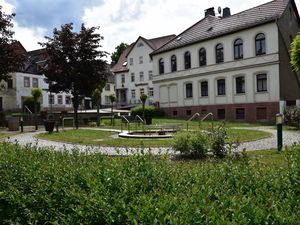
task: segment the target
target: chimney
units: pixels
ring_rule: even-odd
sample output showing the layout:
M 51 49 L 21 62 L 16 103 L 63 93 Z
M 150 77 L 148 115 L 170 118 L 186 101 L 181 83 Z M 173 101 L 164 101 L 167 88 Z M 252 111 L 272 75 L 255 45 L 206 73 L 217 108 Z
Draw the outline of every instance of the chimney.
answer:
M 212 7 L 205 10 L 205 17 L 209 16 L 207 15 L 215 16 L 215 14 L 214 7 Z
M 231 16 L 230 8 L 228 7 L 227 7 L 223 9 L 223 18 L 225 18 Z

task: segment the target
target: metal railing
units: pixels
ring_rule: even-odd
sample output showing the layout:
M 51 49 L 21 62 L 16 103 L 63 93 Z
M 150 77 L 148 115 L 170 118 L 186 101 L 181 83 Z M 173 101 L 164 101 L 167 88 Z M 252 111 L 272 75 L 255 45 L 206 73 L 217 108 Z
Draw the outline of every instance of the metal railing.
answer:
M 30 116 L 31 115 L 33 114 L 31 110 L 25 105 L 24 104 L 25 111 L 29 112 Z
M 121 132 L 123 132 L 123 118 L 125 120 L 128 126 L 128 132 L 130 132 L 130 121 L 125 117 L 127 116 L 122 115 L 121 118 Z
M 201 122 L 205 120 L 210 116 L 211 118 L 211 125 L 213 130 L 213 113 L 211 112 L 207 114 L 201 119 L 200 118 L 201 118 L 201 114 L 197 112 L 198 113 L 195 113 L 192 117 L 187 120 L 187 132 L 189 128 L 189 122 L 193 120 L 196 116 L 197 117 L 199 118 L 198 123 L 198 127 L 200 128 L 201 124 Z

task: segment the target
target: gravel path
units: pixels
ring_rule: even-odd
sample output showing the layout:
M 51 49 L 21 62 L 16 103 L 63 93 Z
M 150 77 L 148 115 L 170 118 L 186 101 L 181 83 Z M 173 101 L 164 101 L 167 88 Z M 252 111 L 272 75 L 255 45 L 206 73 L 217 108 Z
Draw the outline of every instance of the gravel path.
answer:
M 23 146 L 29 144 L 37 145 L 39 147 L 49 147 L 54 150 L 60 151 L 62 150 L 69 151 L 75 148 L 81 151 L 87 151 L 100 152 L 104 154 L 111 155 L 127 155 L 136 153 L 142 151 L 136 148 L 116 147 L 94 147 L 78 144 L 72 144 L 64 143 L 53 141 L 39 139 L 35 137 L 38 134 L 46 131 L 38 131 L 36 132 L 31 132 L 19 134 L 11 137 L 5 140 L 14 143 L 16 142 Z M 259 127 L 257 128 L 239 128 L 242 129 L 252 129 L 265 131 L 271 133 L 272 135 L 271 137 L 255 141 L 242 143 L 241 144 L 238 149 L 240 150 L 244 149 L 249 150 L 260 150 L 265 149 L 276 148 L 277 145 L 276 130 L 269 127 Z M 300 132 L 284 131 L 283 134 L 283 142 L 284 146 L 291 146 L 296 142 L 300 143 Z M 154 154 L 158 154 L 175 153 L 169 148 L 165 148 L 151 148 L 151 152 Z M 108 130 L 111 131 L 119 131 L 117 130 Z

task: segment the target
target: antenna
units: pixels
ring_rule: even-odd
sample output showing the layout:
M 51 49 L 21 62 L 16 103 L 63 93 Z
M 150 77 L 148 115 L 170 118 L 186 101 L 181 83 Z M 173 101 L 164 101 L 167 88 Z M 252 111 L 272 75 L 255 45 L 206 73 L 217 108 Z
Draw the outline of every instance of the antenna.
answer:
M 218 10 L 218 12 L 221 16 L 222 9 L 219 5 Z

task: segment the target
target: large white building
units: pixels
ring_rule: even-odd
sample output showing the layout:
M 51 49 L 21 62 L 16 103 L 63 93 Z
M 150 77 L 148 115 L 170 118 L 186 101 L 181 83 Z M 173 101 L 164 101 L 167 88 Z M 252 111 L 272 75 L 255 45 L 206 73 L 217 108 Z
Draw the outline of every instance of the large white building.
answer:
M 169 116 L 189 117 L 197 112 L 203 115 L 210 112 L 214 114 L 216 119 L 237 120 L 255 121 L 260 120 L 274 120 L 276 114 L 283 109 L 285 105 L 300 104 L 300 80 L 290 66 L 289 50 L 291 41 L 300 30 L 300 18 L 294 0 L 276 0 L 230 16 L 230 8 L 224 8 L 222 17 L 216 16 L 213 8 L 206 10 L 204 18 L 174 38 L 166 44 L 151 53 L 153 61 L 153 81 L 155 92 L 154 97 Z M 138 54 L 133 54 L 137 58 Z
M 142 92 L 148 95 L 147 104 L 154 104 L 155 102 L 154 95 L 155 89 L 152 83 L 153 75 L 153 65 L 152 60 L 150 57 L 150 53 L 162 46 L 170 40 L 176 36 L 174 35 L 167 36 L 151 39 L 147 39 L 140 37 L 123 52 L 119 59 L 117 63 L 112 69 L 112 71 L 115 75 L 117 103 L 120 107 L 121 106 L 129 107 L 136 104 L 140 104 L 140 96 Z

